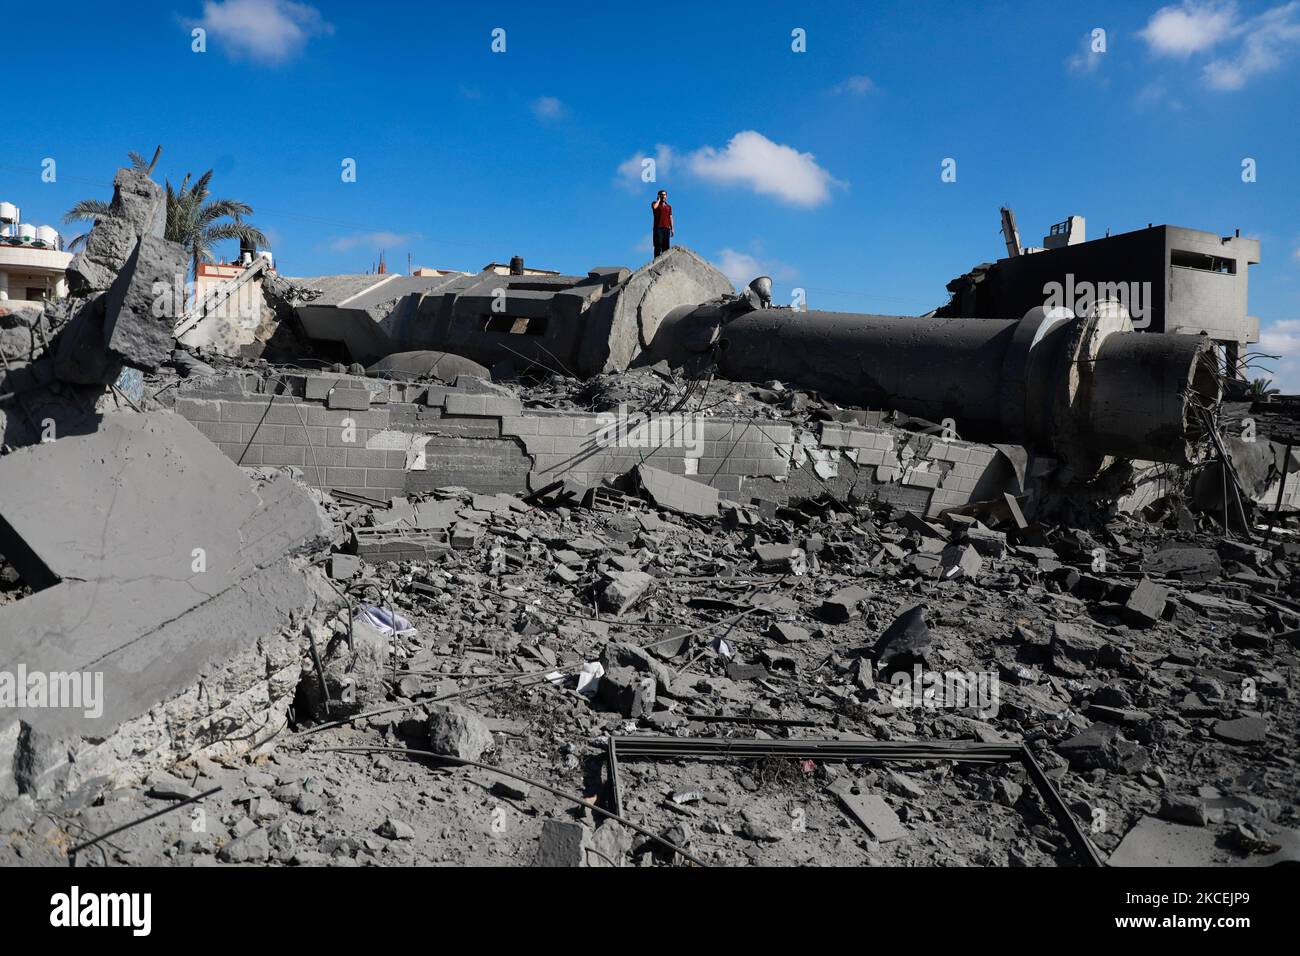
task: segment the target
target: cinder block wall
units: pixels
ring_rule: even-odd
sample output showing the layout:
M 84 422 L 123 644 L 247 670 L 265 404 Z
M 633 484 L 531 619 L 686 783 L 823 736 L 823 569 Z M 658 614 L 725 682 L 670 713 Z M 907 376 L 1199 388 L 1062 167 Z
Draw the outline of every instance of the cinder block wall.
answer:
M 297 466 L 311 484 L 381 499 L 456 485 L 480 492 L 525 492 L 565 477 L 588 485 L 623 474 L 641 463 L 710 484 L 726 495 L 739 495 L 747 478 L 787 474 L 793 441 L 793 428 L 785 424 L 725 419 L 705 419 L 686 442 L 667 429 L 667 439 L 650 447 L 626 447 L 605 440 L 611 419 L 588 413 L 523 409 L 518 399 L 480 383 L 464 387 L 430 386 L 334 375 L 283 376 L 289 394 L 270 394 L 282 385 L 248 372 L 185 389 L 176 398 L 175 409 L 242 466 Z
M 343 375 L 302 375 L 265 379 L 255 373 L 240 373 L 180 392 L 174 407 L 233 460 L 243 465 L 298 466 L 310 484 L 382 499 L 460 485 L 477 492 L 525 492 L 564 478 L 591 486 L 643 464 L 713 486 L 725 497 L 745 501 L 754 496 L 787 498 L 790 493 L 820 495 L 823 486 L 879 499 L 927 516 L 1011 489 L 1007 465 L 990 446 L 849 423 L 822 423 L 819 439 L 786 423 L 761 420 L 708 418 L 681 431 L 682 420 L 660 421 L 658 435 L 632 429 L 630 442 L 611 431 L 613 416 L 561 410 L 524 410 L 516 396 L 479 380 L 459 381 L 456 387 L 391 382 Z M 290 394 L 270 394 L 283 385 Z

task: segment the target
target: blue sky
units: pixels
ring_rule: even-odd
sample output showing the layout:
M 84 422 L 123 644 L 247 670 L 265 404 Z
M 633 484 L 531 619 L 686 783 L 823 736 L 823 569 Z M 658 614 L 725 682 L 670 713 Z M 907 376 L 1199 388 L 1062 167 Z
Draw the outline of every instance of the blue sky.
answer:
M 1068 214 L 1084 214 L 1091 237 L 1162 222 L 1261 238 L 1264 261 L 1251 271 L 1251 311 L 1265 323 L 1264 348 L 1288 353 L 1274 376 L 1292 392 L 1300 389 L 1300 1 L 1275 3 L 826 2 L 497 3 L 482 13 L 462 3 L 292 3 L 287 0 L 182 0 L 113 4 L 71 1 L 54 8 L 5 2 L 6 70 L 33 99 L 13 110 L 0 167 L 0 198 L 20 204 L 28 222 L 56 224 L 73 201 L 107 194 L 127 151 L 165 147 L 158 171 L 173 180 L 214 167 L 214 193 L 250 202 L 286 275 L 366 271 L 383 248 L 392 270 L 413 264 L 470 269 L 520 253 L 530 264 L 580 273 L 595 265 L 637 265 L 649 258 L 649 202 L 658 186 L 669 190 L 679 228 L 677 238 L 742 281 L 764 270 L 774 276 L 779 300 L 803 287 L 810 307 L 913 315 L 943 303 L 948 279 L 1002 252 L 997 207 L 1012 205 L 1027 245 Z M 656 158 L 657 183 L 641 182 L 641 157 Z M 941 182 L 941 163 L 956 159 L 956 182 Z M 40 179 L 44 159 L 57 160 L 55 183 Z M 356 160 L 356 182 L 342 182 L 341 163 Z M 206 29 L 206 52 L 192 51 L 195 27 Z M 1256 182 L 1241 181 L 1245 158 L 1256 161 Z M 496 28 L 504 29 L 505 52 L 491 50 Z

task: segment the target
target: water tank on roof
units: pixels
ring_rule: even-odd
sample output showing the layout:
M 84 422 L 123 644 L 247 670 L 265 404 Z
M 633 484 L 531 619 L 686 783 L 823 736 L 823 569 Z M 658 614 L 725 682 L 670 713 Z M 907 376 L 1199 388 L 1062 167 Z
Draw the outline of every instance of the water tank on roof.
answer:
M 43 225 L 36 228 L 36 241 L 47 248 L 54 249 L 58 249 L 59 233 L 52 227 L 47 225 Z
M 5 202 L 0 202 L 0 223 L 16 223 L 19 217 L 19 210 L 13 203 Z
M 267 269 L 274 271 L 274 262 L 272 252 L 269 250 L 262 250 L 257 253 L 257 258 L 265 260 Z
M 19 224 L 17 235 L 21 242 L 26 243 L 33 243 L 36 237 L 36 227 L 29 224 Z

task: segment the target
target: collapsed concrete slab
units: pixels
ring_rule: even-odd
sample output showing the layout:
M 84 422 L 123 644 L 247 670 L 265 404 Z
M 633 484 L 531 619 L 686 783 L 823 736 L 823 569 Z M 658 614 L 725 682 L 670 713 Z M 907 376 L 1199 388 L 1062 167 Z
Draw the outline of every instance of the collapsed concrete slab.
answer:
M 622 267 L 597 267 L 584 276 L 502 275 L 490 269 L 476 275 L 410 276 L 338 276 L 294 281 L 304 290 L 296 312 L 307 335 L 314 340 L 343 344 L 353 360 L 369 364 L 396 351 L 433 350 L 452 352 L 490 367 L 506 360 L 521 369 L 530 364 L 559 373 L 586 376 L 627 367 L 654 337 L 661 320 L 673 309 L 701 303 L 735 291 L 725 276 L 691 250 L 678 246 L 634 272 Z
M 313 602 L 303 574 L 289 563 L 291 553 L 322 535 L 322 518 L 307 492 L 285 476 L 257 486 L 179 415 L 155 413 L 107 415 L 96 433 L 25 448 L 0 459 L 0 550 L 37 593 L 0 608 L 0 695 L 7 675 L 13 700 L 0 709 L 0 795 L 56 789 L 117 768 L 122 756 L 163 745 L 120 737 L 120 730 L 171 700 L 194 694 L 194 685 L 281 628 L 291 613 Z M 173 717 L 180 728 L 226 705 L 208 690 Z M 206 731 L 210 744 L 230 731 L 219 723 Z

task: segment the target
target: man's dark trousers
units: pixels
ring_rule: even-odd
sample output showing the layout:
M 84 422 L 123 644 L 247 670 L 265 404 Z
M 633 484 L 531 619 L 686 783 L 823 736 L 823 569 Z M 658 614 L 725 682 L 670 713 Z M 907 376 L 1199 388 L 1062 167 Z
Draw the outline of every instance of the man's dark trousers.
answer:
M 670 242 L 671 230 L 664 227 L 655 227 L 653 230 L 653 235 L 654 255 L 657 256 L 667 251 L 670 246 Z

